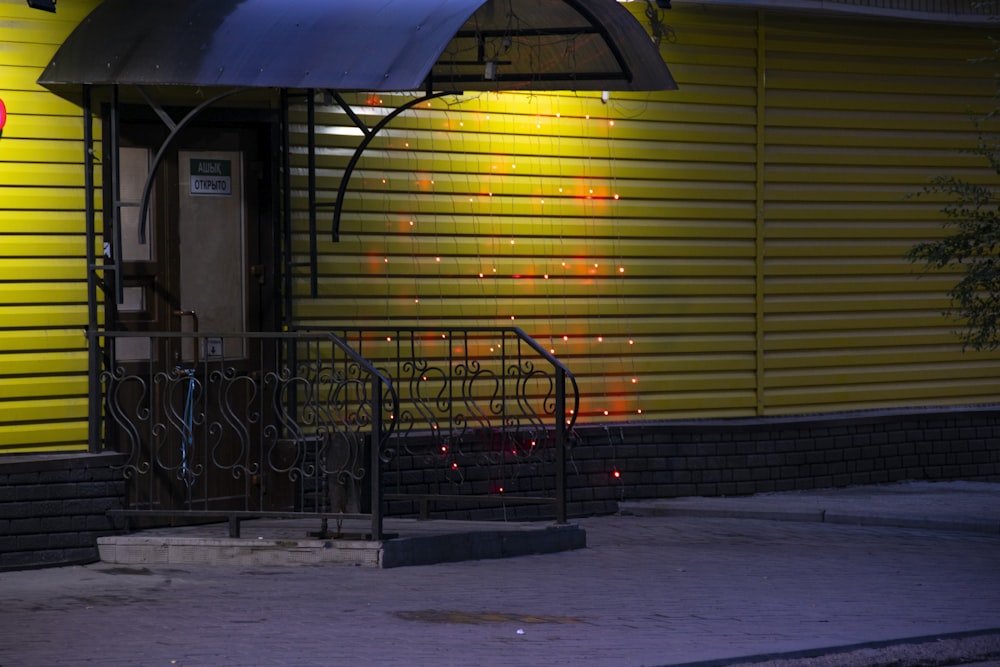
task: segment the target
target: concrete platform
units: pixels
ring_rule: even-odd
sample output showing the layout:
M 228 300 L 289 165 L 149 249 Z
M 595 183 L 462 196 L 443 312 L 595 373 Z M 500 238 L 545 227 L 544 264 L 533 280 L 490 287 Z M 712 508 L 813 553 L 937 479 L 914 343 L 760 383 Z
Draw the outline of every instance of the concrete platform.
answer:
M 379 540 L 363 539 L 368 525 L 362 521 L 344 521 L 336 537 L 316 538 L 318 521 L 301 519 L 258 519 L 241 522 L 241 538 L 229 538 L 227 523 L 155 529 L 124 535 L 105 537 L 98 540 L 99 557 L 103 563 L 128 565 L 145 564 L 230 564 L 244 566 L 281 566 L 334 564 L 380 568 L 388 568 L 558 552 L 586 547 L 586 532 L 578 525 L 528 522 L 423 521 L 412 519 L 386 519 L 383 530 L 390 538 Z

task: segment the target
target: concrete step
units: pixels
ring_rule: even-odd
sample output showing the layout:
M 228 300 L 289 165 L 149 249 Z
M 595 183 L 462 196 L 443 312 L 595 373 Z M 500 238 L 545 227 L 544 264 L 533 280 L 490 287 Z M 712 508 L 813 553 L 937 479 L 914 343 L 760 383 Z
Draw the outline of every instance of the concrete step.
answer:
M 317 528 L 314 521 L 298 519 L 262 519 L 243 521 L 240 538 L 227 537 L 227 523 L 147 530 L 131 534 L 99 538 L 98 545 L 100 561 L 113 564 L 230 564 L 242 566 L 286 566 L 328 564 L 385 568 L 558 552 L 586 547 L 586 533 L 581 527 L 571 524 L 523 522 L 512 523 L 453 521 L 386 520 L 384 529 L 388 539 L 372 540 L 364 538 L 364 525 L 345 522 L 336 535 L 317 538 L 309 533 Z

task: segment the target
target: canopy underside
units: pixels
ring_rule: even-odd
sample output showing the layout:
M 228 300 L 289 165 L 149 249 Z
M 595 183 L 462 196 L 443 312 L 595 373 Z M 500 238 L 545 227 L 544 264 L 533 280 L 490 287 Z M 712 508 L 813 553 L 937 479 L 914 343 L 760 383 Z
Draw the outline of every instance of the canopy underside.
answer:
M 340 91 L 473 90 L 666 90 L 677 86 L 645 28 L 615 0 L 335 0 L 104 0 L 64 42 L 38 82 L 62 96 L 78 99 L 80 85 L 132 85 L 148 87 L 323 89 Z

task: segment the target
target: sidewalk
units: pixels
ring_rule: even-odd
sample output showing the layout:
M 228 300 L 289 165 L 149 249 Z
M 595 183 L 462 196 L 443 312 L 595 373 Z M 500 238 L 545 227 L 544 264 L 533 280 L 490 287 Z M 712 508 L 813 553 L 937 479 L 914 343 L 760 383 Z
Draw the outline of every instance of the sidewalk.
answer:
M 1000 484 L 962 481 L 949 482 L 915 482 L 754 495 L 750 497 L 692 497 L 619 503 L 621 512 L 641 516 L 674 516 L 726 518 L 750 518 L 787 521 L 821 522 L 852 525 L 885 526 L 981 532 L 995 535 L 1000 534 Z
M 235 665 L 577 666 L 796 664 L 808 655 L 814 666 L 998 663 L 1000 648 L 1000 533 L 967 529 L 1000 518 L 1000 485 L 957 483 L 903 485 L 734 499 L 683 499 L 640 504 L 701 512 L 698 516 L 603 516 L 576 521 L 586 532 L 587 548 L 549 554 L 383 569 L 326 565 L 279 567 L 192 564 L 128 566 L 106 564 L 0 574 L 0 665 L 202 666 Z M 866 521 L 925 522 L 923 528 L 835 523 L 828 519 L 864 509 Z M 746 518 L 748 512 L 771 512 L 771 518 L 810 518 L 778 521 Z M 902 651 L 890 662 L 877 662 L 890 650 Z

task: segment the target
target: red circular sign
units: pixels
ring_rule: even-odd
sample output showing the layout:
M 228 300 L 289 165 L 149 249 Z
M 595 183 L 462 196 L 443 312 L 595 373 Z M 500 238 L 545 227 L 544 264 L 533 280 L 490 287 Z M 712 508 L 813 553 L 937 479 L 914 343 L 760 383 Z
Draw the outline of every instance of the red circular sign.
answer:
M 0 99 L 0 131 L 4 128 L 6 121 L 6 108 L 2 99 Z

